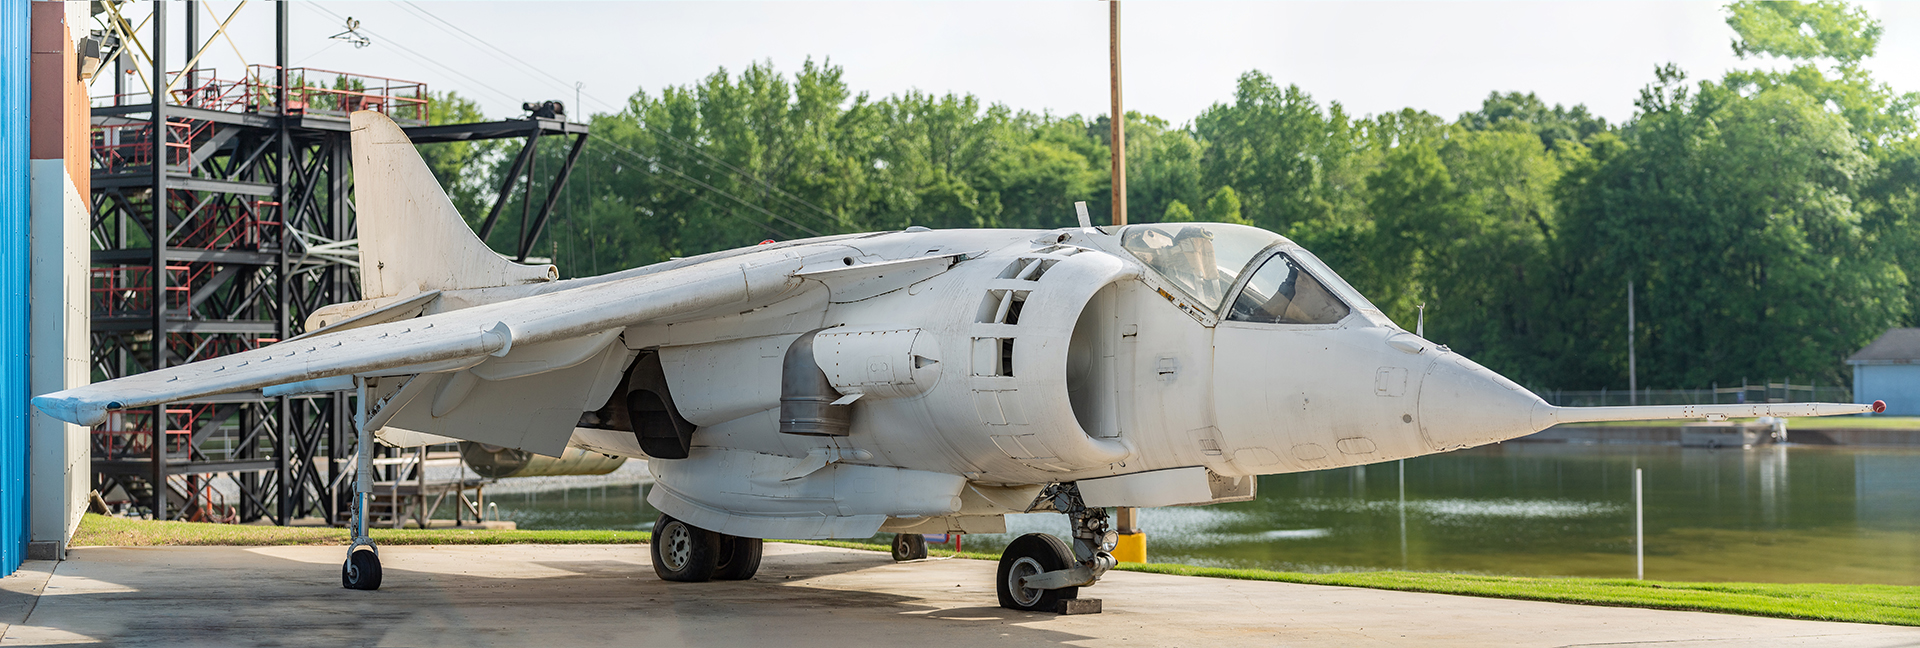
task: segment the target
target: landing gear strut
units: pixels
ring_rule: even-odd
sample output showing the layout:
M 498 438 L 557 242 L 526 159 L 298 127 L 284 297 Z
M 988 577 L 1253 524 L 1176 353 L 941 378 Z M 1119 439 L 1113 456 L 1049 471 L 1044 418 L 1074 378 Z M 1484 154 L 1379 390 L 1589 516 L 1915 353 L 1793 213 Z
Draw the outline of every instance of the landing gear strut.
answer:
M 369 536 L 369 507 L 372 488 L 374 432 L 382 428 L 399 410 L 425 389 L 428 383 L 413 375 L 396 391 L 376 403 L 369 400 L 369 388 L 376 385 L 376 379 L 355 376 L 356 403 L 355 424 L 357 430 L 356 463 L 356 477 L 354 485 L 354 515 L 352 521 L 352 539 L 342 573 L 342 585 L 347 589 L 376 590 L 381 586 L 382 574 L 378 548 Z
M 373 434 L 369 424 L 368 413 L 371 408 L 367 395 L 368 379 L 355 377 L 357 400 L 355 421 L 357 430 L 356 463 L 356 476 L 354 488 L 354 514 L 352 520 L 352 538 L 347 559 L 343 565 L 342 582 L 344 589 L 377 590 L 381 584 L 382 574 L 378 549 L 369 536 L 368 508 L 371 491 Z
M 1048 485 L 1041 492 L 1028 511 L 1050 508 L 1068 515 L 1072 528 L 1073 541 L 1071 547 L 1059 538 L 1044 534 L 1028 534 L 1016 539 L 1003 554 L 997 571 L 996 588 L 1000 605 L 1008 609 L 1070 613 L 1099 612 L 1098 599 L 1078 600 L 1078 588 L 1091 585 L 1118 562 L 1110 555 L 1116 540 L 1106 509 L 1086 507 L 1075 483 Z

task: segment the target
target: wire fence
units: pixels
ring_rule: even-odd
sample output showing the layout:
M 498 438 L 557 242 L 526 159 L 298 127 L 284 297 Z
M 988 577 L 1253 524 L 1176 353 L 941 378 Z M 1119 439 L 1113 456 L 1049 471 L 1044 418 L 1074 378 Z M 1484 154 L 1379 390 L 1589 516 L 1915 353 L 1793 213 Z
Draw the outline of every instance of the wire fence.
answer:
M 1851 388 L 1835 385 L 1802 384 L 1788 381 L 1722 387 L 1717 386 L 1697 389 L 1585 390 L 1532 389 L 1551 405 L 1584 407 L 1599 406 L 1718 404 L 1805 402 L 1852 403 Z

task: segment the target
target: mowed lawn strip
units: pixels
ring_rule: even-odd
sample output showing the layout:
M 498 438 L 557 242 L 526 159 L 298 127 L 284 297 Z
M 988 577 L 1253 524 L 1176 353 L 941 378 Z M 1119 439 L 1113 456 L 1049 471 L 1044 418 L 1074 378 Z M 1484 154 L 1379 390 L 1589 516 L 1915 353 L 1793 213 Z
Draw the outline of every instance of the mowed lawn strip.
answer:
M 241 524 L 223 524 L 141 520 L 86 514 L 71 544 L 75 546 L 263 546 L 286 545 L 346 545 L 351 538 L 348 529 L 325 527 L 287 527 Z M 650 533 L 638 531 L 596 530 L 484 530 L 473 528 L 389 529 L 376 528 L 368 530 L 376 543 L 394 545 L 519 544 L 639 544 L 649 541 Z
M 1127 563 L 1118 570 L 1190 576 L 1366 588 L 1582 604 L 1727 613 L 1799 619 L 1920 626 L 1920 586 L 1875 585 L 1665 582 L 1624 579 L 1519 577 L 1392 571 L 1315 574 L 1261 570 Z M 343 545 L 349 540 L 345 528 L 285 527 L 134 520 L 88 514 L 73 541 L 74 546 L 196 546 Z M 637 531 L 602 531 L 479 530 L 455 529 L 372 529 L 377 543 L 396 545 L 513 544 L 634 544 L 648 542 L 650 533 Z M 886 552 L 887 546 L 863 542 L 823 540 L 784 542 Z M 929 547 L 929 556 L 997 561 L 998 553 L 961 552 Z

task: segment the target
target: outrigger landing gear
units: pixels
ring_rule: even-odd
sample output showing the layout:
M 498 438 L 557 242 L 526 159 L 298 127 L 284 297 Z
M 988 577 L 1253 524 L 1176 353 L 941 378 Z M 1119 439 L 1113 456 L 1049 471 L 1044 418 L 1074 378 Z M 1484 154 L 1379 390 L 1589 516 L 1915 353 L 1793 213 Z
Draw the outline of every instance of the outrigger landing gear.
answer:
M 1000 605 L 1008 609 L 1068 613 L 1096 613 L 1100 611 L 1099 599 L 1078 599 L 1078 588 L 1093 584 L 1118 562 L 1110 554 L 1116 540 L 1106 509 L 1086 507 L 1075 483 L 1048 485 L 1027 510 L 1032 511 L 1048 508 L 1067 514 L 1074 530 L 1072 546 L 1053 536 L 1045 534 L 1026 534 L 1013 541 L 1003 553 L 997 572 L 996 588 Z
M 382 576 L 378 549 L 369 536 L 368 506 L 371 493 L 373 436 L 368 417 L 369 405 L 366 378 L 354 377 L 357 397 L 355 422 L 357 429 L 355 496 L 352 523 L 352 539 L 342 573 L 343 588 L 362 590 L 377 590 L 381 584 Z
M 358 427 L 353 460 L 353 543 L 348 544 L 348 561 L 340 567 L 340 588 L 370 590 L 380 589 L 380 546 L 374 546 L 371 535 L 367 535 L 367 502 L 372 494 L 372 427 L 367 425 L 367 411 L 372 406 L 367 401 L 367 378 L 354 377 L 353 384 L 356 399 L 353 408 L 353 429 Z
M 347 559 L 343 566 L 342 583 L 346 589 L 376 590 L 381 586 L 382 576 L 378 548 L 369 536 L 369 506 L 372 489 L 374 431 L 381 429 L 389 419 L 423 390 L 428 383 L 413 375 L 397 390 L 377 403 L 369 402 L 369 389 L 376 379 L 355 376 L 353 380 L 356 393 L 355 423 L 357 431 L 355 495 L 352 536 Z

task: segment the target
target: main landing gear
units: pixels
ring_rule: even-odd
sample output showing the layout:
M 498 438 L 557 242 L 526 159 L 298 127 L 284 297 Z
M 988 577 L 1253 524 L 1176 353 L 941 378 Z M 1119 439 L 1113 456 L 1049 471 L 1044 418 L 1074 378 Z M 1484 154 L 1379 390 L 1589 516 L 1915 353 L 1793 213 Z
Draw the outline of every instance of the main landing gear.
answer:
M 663 580 L 681 582 L 702 582 L 712 580 L 748 580 L 756 573 L 762 559 L 763 541 L 757 538 L 745 538 L 723 534 L 699 528 L 662 513 L 655 525 L 650 548 L 655 572 Z
M 1078 599 L 1078 588 L 1093 584 L 1118 562 L 1110 554 L 1116 540 L 1106 509 L 1086 507 L 1075 483 L 1048 485 L 1038 496 L 1029 511 L 1049 508 L 1067 514 L 1072 526 L 1073 541 L 1071 547 L 1059 538 L 1045 534 L 1026 534 L 1014 540 L 1003 553 L 997 570 L 996 587 L 999 603 L 1002 607 L 1015 610 L 1069 613 L 1097 613 L 1100 609 L 1099 599 Z

